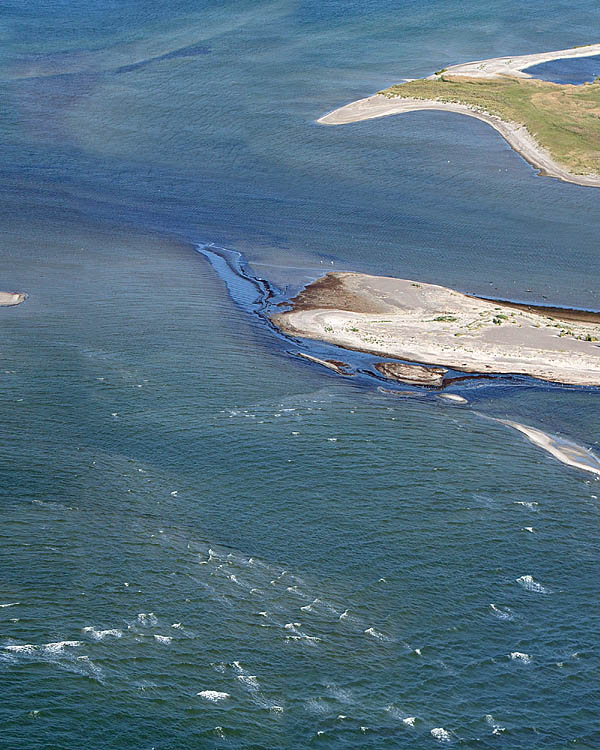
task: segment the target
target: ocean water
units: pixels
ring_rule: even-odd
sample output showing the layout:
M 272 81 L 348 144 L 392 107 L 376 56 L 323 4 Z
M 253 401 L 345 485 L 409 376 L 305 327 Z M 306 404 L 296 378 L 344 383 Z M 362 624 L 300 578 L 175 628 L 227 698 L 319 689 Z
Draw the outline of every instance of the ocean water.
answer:
M 313 123 L 320 114 L 404 78 L 424 75 L 454 62 L 584 44 L 600 16 L 597 4 L 456 3 L 373 2 L 99 3 L 5 3 L 1 30 L 0 199 L 4 289 L 28 291 L 24 305 L 1 310 L 2 433 L 0 647 L 2 745 L 10 750 L 37 748 L 436 748 L 595 748 L 600 745 L 598 612 L 600 487 L 592 475 L 565 466 L 490 416 L 527 424 L 599 451 L 598 389 L 557 388 L 528 380 L 468 381 L 452 388 L 470 402 L 460 407 L 425 394 L 406 399 L 390 397 L 369 377 L 343 378 L 293 356 L 301 344 L 278 337 L 259 314 L 258 290 L 197 251 L 208 243 L 242 254 L 253 274 L 287 294 L 330 269 L 404 275 L 490 296 L 599 309 L 598 191 L 540 177 L 485 124 L 445 113 L 421 113 L 331 129 Z

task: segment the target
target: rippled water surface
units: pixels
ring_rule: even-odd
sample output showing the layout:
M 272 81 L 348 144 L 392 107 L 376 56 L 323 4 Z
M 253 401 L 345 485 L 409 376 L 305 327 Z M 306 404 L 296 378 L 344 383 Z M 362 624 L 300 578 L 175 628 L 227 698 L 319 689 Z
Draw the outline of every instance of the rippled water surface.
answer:
M 572 84 L 581 85 L 587 82 L 591 82 L 600 76 L 600 55 L 586 57 L 562 59 L 555 60 L 544 63 L 528 68 L 526 72 L 538 79 L 551 81 L 563 84 Z
M 196 251 L 208 243 L 243 253 L 252 274 L 286 295 L 328 270 L 347 269 L 412 277 L 494 297 L 599 309 L 598 191 L 540 177 L 485 124 L 455 115 L 425 112 L 334 129 L 313 123 L 321 113 L 392 83 L 465 60 L 562 48 L 585 42 L 600 17 L 596 4 L 461 3 L 369 2 L 169 3 L 127 1 L 120 3 L 5 3 L 0 51 L 3 289 L 28 291 L 26 304 L 1 310 L 2 456 L 0 647 L 2 744 L 8 748 L 407 748 L 595 748 L 599 746 L 598 483 L 592 475 L 564 465 L 499 420 L 513 420 L 595 451 L 600 429 L 598 391 L 552 387 L 526 380 L 468 381 L 450 388 L 470 403 L 460 406 L 425 393 L 403 398 L 384 393 L 371 375 L 344 378 L 292 355 L 305 344 L 279 337 L 259 314 L 261 289 Z

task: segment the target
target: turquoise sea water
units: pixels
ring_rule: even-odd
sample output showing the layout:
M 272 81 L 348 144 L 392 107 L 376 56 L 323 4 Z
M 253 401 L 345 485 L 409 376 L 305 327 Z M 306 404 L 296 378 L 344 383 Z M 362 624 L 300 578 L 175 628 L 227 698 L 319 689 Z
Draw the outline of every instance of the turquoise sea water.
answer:
M 541 178 L 485 124 L 442 113 L 422 113 L 332 129 L 313 124 L 319 114 L 406 77 L 417 77 L 458 61 L 583 45 L 600 16 L 595 4 L 448 3 L 382 2 L 146 3 L 5 3 L 0 66 L 2 92 L 0 183 L 4 288 L 28 291 L 26 304 L 2 310 L 2 430 L 0 652 L 2 745 L 8 748 L 434 748 L 448 743 L 467 748 L 595 748 L 599 746 L 598 482 L 559 463 L 509 428 L 478 415 L 509 418 L 596 448 L 600 429 L 597 392 L 514 382 L 471 381 L 457 390 L 471 401 L 465 408 L 431 398 L 393 399 L 363 378 L 345 379 L 289 355 L 296 348 L 276 335 L 252 309 L 254 291 L 229 279 L 234 295 L 196 246 L 209 242 L 242 252 L 257 275 L 290 292 L 329 269 L 348 269 L 413 277 L 491 296 L 599 309 L 598 191 Z

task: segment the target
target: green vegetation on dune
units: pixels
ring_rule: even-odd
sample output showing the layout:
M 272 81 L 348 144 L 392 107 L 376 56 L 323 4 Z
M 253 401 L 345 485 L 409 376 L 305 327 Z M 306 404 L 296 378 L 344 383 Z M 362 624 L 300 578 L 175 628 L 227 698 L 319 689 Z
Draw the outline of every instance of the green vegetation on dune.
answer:
M 532 79 L 506 77 L 494 79 L 478 79 L 444 75 L 435 79 L 421 79 L 393 86 L 379 93 L 391 98 L 395 97 L 434 100 L 442 102 L 463 104 L 485 113 L 498 116 L 503 120 L 520 124 L 526 127 L 542 147 L 548 150 L 555 160 L 575 174 L 600 174 L 600 81 L 582 85 L 564 85 Z

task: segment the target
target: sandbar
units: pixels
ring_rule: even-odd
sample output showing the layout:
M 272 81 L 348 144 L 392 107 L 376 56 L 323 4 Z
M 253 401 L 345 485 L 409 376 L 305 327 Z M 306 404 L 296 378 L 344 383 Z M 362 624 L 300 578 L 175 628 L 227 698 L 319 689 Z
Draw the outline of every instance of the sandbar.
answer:
M 548 434 L 541 430 L 506 419 L 497 419 L 496 421 L 511 427 L 524 434 L 532 443 L 546 451 L 563 463 L 595 474 L 600 476 L 600 460 L 594 454 L 583 447 L 571 441 Z
M 559 315 L 504 306 L 499 302 L 473 297 L 446 287 L 409 280 L 347 272 L 332 272 L 309 285 L 293 300 L 291 310 L 273 315 L 271 319 L 283 332 L 295 336 L 325 341 L 348 349 L 361 351 L 407 362 L 450 368 L 467 373 L 517 375 L 525 375 L 551 382 L 582 386 L 600 386 L 600 321 L 561 320 Z
M 27 293 L 0 292 L 0 306 L 13 306 L 23 303 L 27 298 Z

